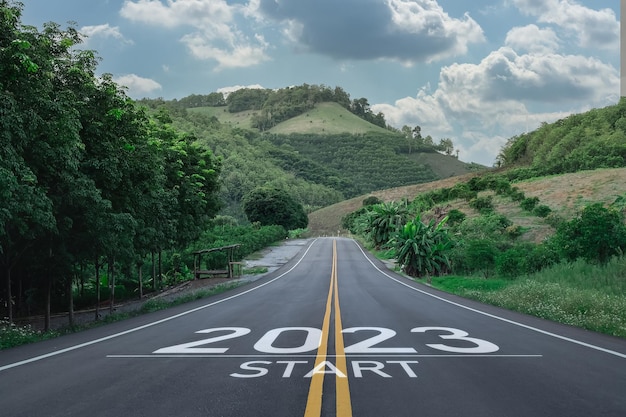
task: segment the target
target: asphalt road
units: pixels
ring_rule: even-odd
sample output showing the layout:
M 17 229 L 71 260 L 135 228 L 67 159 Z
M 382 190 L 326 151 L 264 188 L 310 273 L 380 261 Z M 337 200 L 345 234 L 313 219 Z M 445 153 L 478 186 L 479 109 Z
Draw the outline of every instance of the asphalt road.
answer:
M 274 417 L 315 416 L 495 416 L 499 417 L 530 416 L 626 416 L 626 341 L 533 318 L 443 294 L 387 271 L 381 263 L 363 252 L 351 239 L 325 238 L 310 241 L 292 261 L 264 278 L 226 294 L 57 339 L 0 352 L 0 415 L 4 417 L 101 416 L 270 416 Z

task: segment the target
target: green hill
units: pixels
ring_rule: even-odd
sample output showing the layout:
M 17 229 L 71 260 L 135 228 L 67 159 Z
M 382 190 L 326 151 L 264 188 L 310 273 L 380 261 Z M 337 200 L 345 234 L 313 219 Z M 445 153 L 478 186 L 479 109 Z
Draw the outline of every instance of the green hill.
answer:
M 270 133 L 279 134 L 306 133 L 312 133 L 325 135 L 342 133 L 361 134 L 368 132 L 388 133 L 387 130 L 366 121 L 351 113 L 337 103 L 331 102 L 319 103 L 311 110 L 303 114 L 280 123 L 269 130 Z
M 618 104 L 573 115 L 550 124 L 545 123 L 537 130 L 511 138 L 501 152 L 498 159 L 500 166 L 507 168 L 523 167 L 525 172 L 519 174 L 527 177 L 601 168 L 621 167 L 625 165 L 626 157 L 626 99 L 622 98 Z
M 484 167 L 464 163 L 453 157 L 440 154 L 434 146 L 422 146 L 423 152 L 410 152 L 406 137 L 396 129 L 380 127 L 385 122 L 382 114 L 374 115 L 368 110 L 367 99 L 349 100 L 349 95 L 339 88 L 332 89 L 306 85 L 278 90 L 248 90 L 232 93 L 225 100 L 220 94 L 194 95 L 178 100 L 140 100 L 139 103 L 166 122 L 169 118 L 174 127 L 195 137 L 197 142 L 212 150 L 222 160 L 221 197 L 228 207 L 222 212 L 242 219 L 241 202 L 244 196 L 258 186 L 273 186 L 287 190 L 310 211 L 379 189 L 426 182 L 475 171 Z M 163 111 L 169 116 L 163 118 Z
M 444 169 L 436 170 L 436 175 L 444 180 L 377 191 L 347 200 L 310 214 L 311 231 L 315 234 L 335 233 L 341 229 L 341 218 L 361 207 L 363 200 L 370 194 L 384 201 L 412 200 L 421 194 L 453 187 L 458 184 L 468 182 L 472 177 L 488 175 L 499 175 L 511 182 L 529 198 L 537 197 L 540 204 L 548 206 L 554 214 L 566 219 L 573 218 L 584 205 L 595 202 L 610 203 L 626 193 L 626 117 L 626 100 L 622 99 L 619 104 L 574 115 L 550 124 L 545 123 L 535 131 L 511 138 L 502 150 L 498 159 L 501 168 L 486 174 L 473 174 L 448 177 L 457 174 L 452 163 L 446 164 Z M 504 214 L 527 231 L 526 239 L 538 241 L 555 230 L 545 220 L 519 210 L 519 205 L 489 192 L 482 192 L 482 196 L 492 196 L 496 212 Z M 422 154 L 410 156 L 414 161 L 433 167 L 440 166 L 433 159 L 446 157 L 439 154 Z M 459 199 L 446 202 L 452 207 L 477 216 L 466 200 Z
M 312 133 L 324 135 L 342 133 L 359 134 L 370 132 L 389 133 L 386 129 L 374 125 L 351 113 L 339 104 L 332 102 L 317 103 L 310 111 L 286 120 L 269 129 L 269 133 L 280 134 L 305 133 Z M 232 113 L 224 106 L 218 107 L 203 107 L 189 108 L 188 112 L 216 117 L 222 123 L 234 127 L 259 131 L 259 129 L 253 127 L 253 117 L 260 113 L 256 110 L 248 110 Z

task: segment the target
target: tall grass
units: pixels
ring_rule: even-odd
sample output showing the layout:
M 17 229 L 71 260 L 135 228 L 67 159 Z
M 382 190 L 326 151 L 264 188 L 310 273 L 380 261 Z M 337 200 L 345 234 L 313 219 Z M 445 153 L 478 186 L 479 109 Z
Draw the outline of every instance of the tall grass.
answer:
M 433 279 L 433 286 L 475 300 L 546 319 L 603 333 L 626 338 L 626 257 L 612 259 L 607 265 L 592 265 L 582 261 L 560 264 L 546 269 L 538 273 L 519 278 L 513 281 L 497 279 L 488 280 L 477 278 L 443 277 Z

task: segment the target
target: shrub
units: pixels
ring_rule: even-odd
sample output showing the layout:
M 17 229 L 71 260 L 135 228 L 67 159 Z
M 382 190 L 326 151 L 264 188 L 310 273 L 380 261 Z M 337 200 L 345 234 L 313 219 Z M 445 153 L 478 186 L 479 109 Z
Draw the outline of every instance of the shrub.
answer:
M 448 223 L 452 226 L 458 225 L 464 221 L 466 217 L 465 213 L 461 212 L 462 211 L 455 209 L 453 209 L 449 211 L 448 216 Z
M 525 198 L 525 199 L 521 201 L 520 205 L 522 209 L 527 211 L 532 212 L 539 202 L 539 200 L 536 196 L 531 198 Z
M 497 274 L 509 278 L 534 273 L 559 262 L 559 258 L 558 254 L 550 245 L 542 244 L 523 243 L 501 253 L 497 256 L 495 261 Z
M 520 202 L 524 200 L 526 198 L 524 193 L 516 187 L 511 187 L 506 194 L 512 201 L 516 202 Z
M 622 255 L 626 246 L 626 226 L 624 225 L 622 213 L 616 210 L 605 208 L 600 202 L 584 208 L 580 216 L 570 221 L 563 223 L 557 228 L 557 232 L 553 238 L 556 246 L 560 248 L 563 257 L 569 260 L 574 260 L 581 258 L 594 262 L 606 263 L 613 255 Z
M 484 214 L 492 213 L 494 210 L 493 200 L 492 196 L 486 196 L 484 197 L 478 197 L 473 199 L 469 202 L 469 206 L 474 209 L 478 211 L 479 213 Z
M 537 205 L 532 211 L 534 215 L 543 218 L 547 217 L 552 211 L 549 206 L 543 205 Z
M 559 215 L 553 212 L 544 218 L 547 224 L 555 228 L 556 228 L 565 221 L 562 216 Z
M 463 238 L 467 240 L 499 240 L 503 238 L 506 228 L 512 225 L 512 223 L 505 215 L 492 213 L 488 215 L 467 219 L 460 225 L 460 231 Z
M 477 196 L 477 193 L 469 188 L 469 185 L 466 183 L 458 183 L 450 189 L 449 194 L 450 199 L 464 199 L 469 201 Z
M 506 227 L 504 232 L 506 236 L 510 237 L 511 239 L 515 239 L 523 234 L 523 228 L 519 225 L 513 225 Z
M 362 203 L 364 207 L 370 206 L 382 203 L 383 201 L 378 198 L 379 197 L 373 196 L 368 196 L 370 197 L 365 198 Z

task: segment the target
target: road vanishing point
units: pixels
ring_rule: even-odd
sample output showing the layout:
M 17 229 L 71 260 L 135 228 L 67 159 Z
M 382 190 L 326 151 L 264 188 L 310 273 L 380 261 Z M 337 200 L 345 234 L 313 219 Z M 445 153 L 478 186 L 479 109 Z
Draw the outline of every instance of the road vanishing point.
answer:
M 0 352 L 0 415 L 4 417 L 103 416 L 320 417 L 482 416 L 487 417 L 626 416 L 626 341 L 489 306 L 443 293 L 392 272 L 348 238 L 320 238 L 308 240 L 296 257 L 277 270 L 252 283 L 217 296 L 70 335 Z

